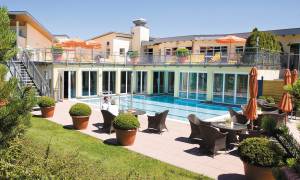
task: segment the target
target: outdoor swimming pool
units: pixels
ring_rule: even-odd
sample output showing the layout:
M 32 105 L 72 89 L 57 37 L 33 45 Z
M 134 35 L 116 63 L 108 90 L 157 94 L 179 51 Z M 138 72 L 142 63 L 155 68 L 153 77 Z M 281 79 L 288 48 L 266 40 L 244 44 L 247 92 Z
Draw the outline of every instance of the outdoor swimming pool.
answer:
M 131 96 L 123 96 L 116 98 L 117 104 L 120 104 L 120 110 L 124 110 L 126 109 L 133 108 L 142 110 L 146 111 L 148 115 L 153 115 L 157 112 L 161 112 L 165 110 L 169 110 L 168 118 L 187 122 L 187 116 L 190 114 L 194 114 L 198 117 L 203 120 L 208 120 L 220 116 L 228 114 L 228 108 L 231 107 L 236 110 L 240 110 L 240 108 L 227 105 L 212 104 L 200 102 L 200 101 L 178 98 L 170 96 L 150 96 L 134 95 L 131 102 Z M 78 99 L 79 101 L 93 105 L 100 106 L 100 98 L 93 98 L 89 99 Z

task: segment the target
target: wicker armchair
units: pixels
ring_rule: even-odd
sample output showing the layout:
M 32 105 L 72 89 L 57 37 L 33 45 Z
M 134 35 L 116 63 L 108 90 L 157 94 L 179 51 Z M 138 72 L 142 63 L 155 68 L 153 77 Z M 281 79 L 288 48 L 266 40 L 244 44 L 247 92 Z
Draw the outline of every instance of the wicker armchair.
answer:
M 106 110 L 101 110 L 101 111 L 104 121 L 102 128 L 104 131 L 110 134 L 114 131 L 113 122 L 113 121 L 116 116 L 114 115 L 110 112 Z
M 211 123 L 210 122 L 206 122 L 199 119 L 196 115 L 192 114 L 191 114 L 187 117 L 190 123 L 191 131 L 191 133 L 189 137 L 191 139 L 195 139 L 193 138 L 198 139 L 196 138 L 201 139 L 202 139 L 202 133 L 201 135 L 200 125 L 209 125 L 210 127 Z
M 227 133 L 223 133 L 219 131 L 220 130 L 216 128 L 211 126 L 204 125 L 200 125 L 200 131 L 203 132 L 202 140 L 203 140 L 200 145 L 201 148 L 203 148 L 214 155 L 215 155 L 217 151 L 221 150 L 226 149 L 226 137 Z
M 276 121 L 277 125 L 278 126 L 285 123 L 286 114 L 284 113 L 280 114 L 276 113 L 278 114 L 272 113 L 264 113 L 257 116 L 259 117 L 255 120 L 254 121 L 253 123 L 255 128 L 257 129 L 261 129 L 261 127 L 262 119 L 267 116 L 268 117 L 269 117 L 275 121 Z
M 230 109 L 228 110 L 233 121 L 233 122 L 241 124 L 248 124 L 248 120 L 246 116 L 233 110 L 232 108 L 228 108 Z
M 161 133 L 163 129 L 167 129 L 168 130 L 165 123 L 166 122 L 166 118 L 169 111 L 167 109 L 166 111 L 159 113 L 155 114 L 155 116 L 149 116 L 148 114 L 148 129 L 150 129 L 158 131 L 160 133 Z

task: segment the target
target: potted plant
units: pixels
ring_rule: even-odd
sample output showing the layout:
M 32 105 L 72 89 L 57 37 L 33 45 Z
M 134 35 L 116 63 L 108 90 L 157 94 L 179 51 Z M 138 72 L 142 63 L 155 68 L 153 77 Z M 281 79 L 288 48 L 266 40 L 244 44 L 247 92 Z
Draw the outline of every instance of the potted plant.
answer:
M 41 110 L 42 116 L 42 117 L 46 118 L 53 117 L 54 112 L 55 108 L 55 100 L 52 98 L 47 96 L 43 96 L 39 98 L 38 103 L 39 106 Z
M 265 138 L 249 138 L 243 141 L 242 141 L 238 148 L 238 152 L 240 157 L 243 162 L 244 166 L 244 171 L 247 179 L 256 180 L 262 180 L 260 179 L 269 180 L 275 180 L 272 174 L 272 168 L 277 167 L 284 165 L 284 155 L 285 157 L 284 150 L 275 142 L 269 140 Z
M 180 48 L 176 50 L 176 55 L 179 61 L 179 63 L 183 63 L 187 62 L 189 54 L 190 54 L 189 50 L 186 48 Z
M 139 129 L 140 124 L 137 118 L 138 117 L 136 117 L 130 113 L 122 113 L 115 117 L 115 118 L 113 122 L 113 125 L 116 131 L 116 135 L 117 141 L 118 143 L 124 146 L 128 146 L 133 144 L 134 143 L 137 130 L 138 127 Z
M 70 108 L 69 113 L 72 118 L 74 128 L 78 130 L 85 129 L 87 128 L 89 120 L 89 118 L 91 114 L 91 108 L 87 105 L 83 103 L 76 103 Z
M 139 55 L 138 51 L 131 51 L 127 53 L 129 54 L 128 55 L 132 63 L 133 64 L 137 64 L 138 62 Z
M 52 46 L 51 50 L 53 58 L 55 61 L 61 61 L 62 60 L 63 48 L 59 46 Z

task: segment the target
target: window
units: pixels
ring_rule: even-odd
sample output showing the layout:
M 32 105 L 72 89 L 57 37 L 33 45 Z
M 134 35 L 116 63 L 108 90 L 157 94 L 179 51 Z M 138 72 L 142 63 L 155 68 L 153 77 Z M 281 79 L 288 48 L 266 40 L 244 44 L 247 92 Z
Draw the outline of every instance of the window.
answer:
M 111 94 L 115 94 L 115 90 L 116 76 L 116 72 L 114 71 L 103 71 L 102 78 L 102 92 L 105 93 Z
M 241 54 L 243 51 L 243 46 L 237 46 L 236 45 L 235 50 L 237 54 Z
M 222 56 L 227 56 L 227 46 L 221 46 L 221 52 Z
M 108 42 L 107 40 L 106 45 L 109 46 L 110 44 L 109 40 Z
M 177 48 L 172 48 L 172 56 L 175 56 L 176 54 Z
M 192 47 L 186 47 L 186 49 L 188 49 L 191 54 L 192 52 Z
M 121 93 L 131 93 L 131 82 L 132 72 L 130 71 L 122 71 L 121 74 Z
M 119 54 L 123 56 L 125 55 L 125 48 L 120 48 L 119 50 Z
M 213 54 L 214 48 L 215 47 L 207 47 L 207 54 L 205 55 L 209 56 L 213 56 L 214 52 Z
M 106 50 L 106 58 L 108 59 L 110 56 L 110 49 L 108 47 Z
M 201 54 L 205 55 L 206 53 L 206 47 L 200 47 L 200 54 Z
M 171 49 L 166 49 L 165 55 L 169 56 L 170 54 L 171 56 Z
M 185 72 L 181 72 L 180 75 L 179 97 L 184 98 L 194 99 L 201 100 L 206 100 L 207 88 L 207 73 L 197 73 L 195 72 L 191 73 Z

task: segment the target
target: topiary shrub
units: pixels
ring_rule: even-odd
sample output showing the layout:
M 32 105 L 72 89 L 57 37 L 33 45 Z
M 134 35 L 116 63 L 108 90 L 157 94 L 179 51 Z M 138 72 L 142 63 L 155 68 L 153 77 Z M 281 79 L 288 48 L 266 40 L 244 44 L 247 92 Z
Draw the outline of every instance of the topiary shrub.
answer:
M 261 126 L 264 131 L 269 135 L 274 135 L 276 133 L 277 127 L 277 122 L 274 118 L 273 120 L 270 116 L 264 116 L 262 119 L 262 121 Z
M 132 52 L 128 52 L 128 56 L 131 58 L 135 58 L 139 57 L 139 52 L 137 51 L 130 51 Z
M 265 138 L 249 138 L 243 141 L 242 141 L 238 148 L 238 152 L 242 161 L 249 164 L 256 166 L 263 167 L 275 167 L 282 166 L 284 163 L 284 159 L 285 153 L 283 149 L 275 142 L 269 140 Z
M 83 103 L 77 103 L 75 104 L 70 108 L 69 113 L 71 116 L 90 116 L 91 114 L 91 108 L 87 105 Z
M 47 96 L 44 96 L 40 97 L 38 101 L 38 105 L 41 107 L 50 107 L 55 106 L 55 100 L 52 98 Z
M 122 113 L 120 114 L 116 117 L 115 118 L 113 122 L 113 124 L 116 129 L 127 130 L 137 129 L 140 125 L 139 121 L 138 121 L 137 117 L 136 117 L 133 115 L 129 113 Z
M 186 48 L 180 48 L 176 50 L 176 56 L 179 57 L 185 57 L 189 55 L 190 53 L 188 49 Z

